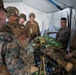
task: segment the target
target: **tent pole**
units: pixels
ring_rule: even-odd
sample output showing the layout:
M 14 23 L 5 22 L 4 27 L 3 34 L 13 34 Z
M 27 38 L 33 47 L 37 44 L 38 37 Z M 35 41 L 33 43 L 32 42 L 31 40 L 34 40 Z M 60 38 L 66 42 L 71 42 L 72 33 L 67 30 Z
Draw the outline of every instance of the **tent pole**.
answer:
M 70 48 L 71 38 L 71 27 L 72 15 L 72 8 L 70 8 L 70 14 L 68 16 L 68 26 L 70 30 L 70 35 L 68 44 L 68 48 Z
M 72 19 L 72 8 L 70 8 L 70 10 L 69 21 L 68 27 L 70 28 L 70 40 L 71 38 L 71 25 L 72 21 L 71 23 Z
M 69 21 L 68 27 L 71 29 L 71 25 L 72 17 L 72 8 L 70 8 L 70 10 Z
M 51 0 L 49 0 L 51 3 L 55 5 L 58 9 L 63 10 L 60 6 L 53 1 Z

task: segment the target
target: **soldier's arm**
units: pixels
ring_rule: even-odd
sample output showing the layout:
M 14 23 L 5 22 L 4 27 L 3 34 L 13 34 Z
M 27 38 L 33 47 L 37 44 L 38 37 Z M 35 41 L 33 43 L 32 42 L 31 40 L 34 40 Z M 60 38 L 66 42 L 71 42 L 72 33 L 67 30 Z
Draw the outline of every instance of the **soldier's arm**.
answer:
M 29 26 L 29 20 L 25 25 L 27 33 L 27 36 L 30 37 L 30 32 L 28 24 Z
M 73 55 L 76 59 L 76 50 L 75 50 L 70 53 L 66 55 L 65 54 L 65 59 L 68 59 L 72 57 Z
M 25 26 L 25 30 L 26 38 L 28 38 L 27 30 Z
M 6 24 L 2 29 L 3 29 L 3 31 L 13 34 L 12 31 L 11 27 Z
M 39 24 L 37 22 L 38 28 L 38 36 L 41 36 L 39 26 Z
M 59 41 L 64 41 L 68 39 L 70 35 L 70 30 L 68 29 L 59 37 Z
M 16 43 L 12 42 L 13 43 L 9 43 L 7 49 L 6 58 L 5 56 L 6 62 L 6 64 L 8 71 L 9 69 L 10 75 L 20 75 L 20 73 L 19 73 L 21 69 L 21 65 L 23 69 L 23 66 L 21 62 L 20 55 L 20 50 Z

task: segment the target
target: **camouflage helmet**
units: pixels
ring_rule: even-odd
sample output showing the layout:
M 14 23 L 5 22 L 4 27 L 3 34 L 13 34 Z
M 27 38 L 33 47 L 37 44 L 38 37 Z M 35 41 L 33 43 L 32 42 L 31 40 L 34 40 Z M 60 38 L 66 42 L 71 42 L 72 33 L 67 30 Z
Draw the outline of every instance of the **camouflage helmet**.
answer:
M 35 19 L 35 14 L 34 13 L 30 13 L 29 17 L 33 16 Z
M 19 13 L 19 11 L 16 7 L 10 6 L 6 8 L 7 12 L 6 16 L 9 18 L 11 15 L 18 15 Z
M 18 18 L 24 18 L 26 21 L 26 15 L 22 13 L 21 13 Z

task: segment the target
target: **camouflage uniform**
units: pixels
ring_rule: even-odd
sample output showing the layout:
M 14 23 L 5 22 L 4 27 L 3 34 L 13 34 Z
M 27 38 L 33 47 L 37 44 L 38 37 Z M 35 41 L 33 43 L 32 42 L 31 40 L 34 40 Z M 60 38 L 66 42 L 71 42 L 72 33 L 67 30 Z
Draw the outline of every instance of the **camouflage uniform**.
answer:
M 16 39 L 17 38 L 21 37 L 19 36 L 23 34 L 26 40 L 27 36 L 27 32 L 25 26 L 18 23 L 19 22 L 12 23 L 8 21 L 7 23 L 3 28 L 4 31 L 12 34 L 15 35 Z
M 20 28 L 19 30 L 18 23 L 17 22 L 13 23 L 12 23 L 8 21 L 7 23 L 3 28 L 4 31 L 12 34 L 15 35 L 16 38 L 18 38 L 18 37 L 21 33 Z
M 19 29 L 21 30 L 21 33 L 25 35 L 25 39 L 27 39 L 28 35 L 27 35 L 27 30 L 26 30 L 26 27 L 24 26 L 24 24 L 20 24 L 20 23 L 18 24 Z M 26 15 L 25 14 L 21 14 L 19 16 L 18 19 L 23 18 L 26 21 Z M 18 21 L 19 22 L 19 21 Z
M 30 63 L 27 61 L 29 60 L 27 56 L 27 53 L 24 49 L 19 43 L 17 39 L 13 38 L 15 37 L 10 34 L 6 33 L 4 33 L 0 32 L 0 47 L 1 45 L 0 54 L 0 66 L 5 65 L 3 66 L 7 66 L 7 68 L 10 73 L 10 75 L 22 75 L 20 74 L 25 75 L 31 75 L 30 72 Z
M 18 16 L 19 12 L 19 11 L 16 7 L 10 6 L 9 5 L 6 9 L 7 11 L 6 15 L 8 19 L 11 15 L 15 15 Z
M 17 38 L 19 36 L 21 32 L 20 31 L 17 25 L 18 25 L 17 21 L 13 22 L 10 22 L 9 19 L 11 16 L 18 16 L 19 11 L 18 10 L 17 8 L 10 6 L 6 8 L 7 12 L 6 15 L 8 19 L 7 23 L 3 28 L 4 31 L 7 32 L 8 32 L 16 36 Z M 17 32 L 17 33 L 16 34 L 16 32 Z
M 24 34 L 25 35 L 25 39 L 27 39 L 28 35 L 27 36 L 27 31 L 24 25 L 18 24 L 19 29 L 21 30 L 21 34 Z
M 39 27 L 37 22 L 35 20 L 33 25 L 32 23 L 31 25 L 31 21 L 29 21 L 26 23 L 26 27 L 28 32 L 28 36 L 30 36 L 30 37 L 34 35 L 34 34 L 39 35 L 40 35 Z
M 26 45 L 28 43 L 26 42 L 26 38 L 27 38 L 27 33 L 24 25 L 20 25 L 18 22 L 9 22 L 8 20 L 7 23 L 3 28 L 4 31 L 13 34 L 16 38 L 19 39 L 20 42 L 21 44 L 24 48 L 29 45 Z M 33 52 L 29 52 L 27 51 L 27 59 L 30 63 L 32 63 L 31 65 L 33 65 L 34 64 L 34 56 L 33 56 Z M 15 11 L 10 7 L 9 8 L 7 7 L 10 11 L 7 12 L 8 13 L 9 12 L 8 17 L 10 17 L 11 15 L 15 15 L 16 14 Z M 25 50 L 26 51 L 26 50 Z M 33 63 L 32 62 L 33 62 Z
M 63 44 L 63 48 L 66 49 L 68 45 L 68 40 L 70 35 L 70 31 L 68 27 L 63 28 L 61 27 L 58 32 L 56 36 L 56 38 L 59 38 L 59 41 Z
M 32 38 L 32 36 L 36 35 L 39 36 L 40 36 L 40 32 L 38 23 L 35 21 L 33 21 L 33 24 L 31 21 L 27 21 L 26 25 L 25 25 L 27 29 L 28 35 L 28 36 Z M 29 17 L 33 16 L 35 19 L 35 14 L 33 13 L 32 12 L 29 16 Z
M 12 35 L 8 33 L 4 32 L 3 31 L 1 27 L 0 28 L 0 75 L 31 75 L 30 70 L 30 62 L 27 61 L 28 56 L 27 55 L 27 51 L 25 50 L 24 49 L 20 43 L 19 44 L 19 40 L 18 40 Z M 1 22 L 0 24 L 2 27 L 4 23 L 4 20 L 6 18 L 5 13 L 6 10 L 4 9 L 3 4 L 3 0 L 0 0 L 0 14 L 1 12 L 0 16 L 1 20 L 0 21 Z M 7 74 L 7 70 L 8 72 L 11 74 Z M 1 18 L 5 18 L 3 19 Z M 1 24 L 2 22 L 3 24 Z M 3 15 L 5 16 L 2 16 Z

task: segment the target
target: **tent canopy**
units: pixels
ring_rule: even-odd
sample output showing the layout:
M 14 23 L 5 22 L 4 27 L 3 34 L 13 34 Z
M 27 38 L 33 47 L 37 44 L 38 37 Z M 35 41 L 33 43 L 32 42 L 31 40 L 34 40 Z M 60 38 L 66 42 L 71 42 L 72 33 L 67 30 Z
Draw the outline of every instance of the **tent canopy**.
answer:
M 68 7 L 72 7 L 76 8 L 76 0 L 4 0 L 4 2 L 15 2 L 13 3 L 18 2 L 23 2 L 27 5 L 32 7 L 40 11 L 45 12 L 51 12 L 59 10 L 59 8 L 57 6 L 61 7 L 62 9 Z

